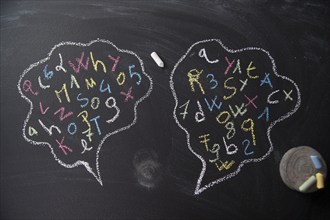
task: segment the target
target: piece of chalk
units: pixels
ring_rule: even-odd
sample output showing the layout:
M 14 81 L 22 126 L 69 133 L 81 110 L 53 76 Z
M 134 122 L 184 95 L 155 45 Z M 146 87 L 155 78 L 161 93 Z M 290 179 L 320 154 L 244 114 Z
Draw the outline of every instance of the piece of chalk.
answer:
M 311 155 L 310 157 L 313 163 L 315 168 L 318 169 L 320 169 L 322 167 L 321 163 L 319 159 L 316 155 Z
M 158 66 L 162 68 L 164 67 L 164 63 L 161 59 L 156 52 L 152 52 L 151 55 L 151 56 Z
M 316 180 L 315 176 L 312 176 L 308 178 L 299 188 L 299 190 L 302 192 L 306 192 L 314 183 L 315 185 Z
M 324 181 L 323 174 L 321 173 L 316 173 L 316 181 L 317 179 L 316 186 L 319 190 L 320 189 L 324 188 Z

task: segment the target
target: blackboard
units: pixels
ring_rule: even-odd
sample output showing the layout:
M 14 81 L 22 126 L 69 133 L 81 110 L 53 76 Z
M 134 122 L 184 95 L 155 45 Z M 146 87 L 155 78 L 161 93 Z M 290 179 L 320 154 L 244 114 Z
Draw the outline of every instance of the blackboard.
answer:
M 325 182 L 325 188 L 313 193 L 301 193 L 287 187 L 282 181 L 279 170 L 281 158 L 290 149 L 299 146 L 310 146 L 319 152 L 326 162 L 330 164 L 329 137 L 330 124 L 329 71 L 330 5 L 325 1 L 272 1 L 268 0 L 240 1 L 1 1 L 1 219 L 288 219 L 329 219 L 329 177 Z M 227 165 L 210 167 L 210 160 L 216 160 L 216 147 L 222 150 L 227 149 Z M 250 116 L 233 118 L 230 108 L 240 107 L 242 103 Z M 155 50 L 166 65 L 160 69 L 150 55 Z M 84 122 L 84 107 L 99 113 Z M 93 127 L 93 141 L 88 140 L 88 131 L 81 130 L 83 125 Z M 231 156 L 237 152 L 244 152 L 231 163 Z M 48 127 L 56 122 L 62 133 Z M 218 145 L 206 141 L 216 135 Z M 208 124 L 203 123 L 211 114 L 214 120 Z M 75 144 L 85 147 L 76 154 Z M 74 136 L 75 132 L 84 132 L 84 138 Z M 248 85 L 241 88 L 247 78 Z M 47 89 L 52 81 L 51 93 Z M 80 111 L 80 116 L 70 121 Z M 231 173 L 230 166 L 238 172 Z M 113 83 L 108 89 L 107 82 Z M 223 99 L 222 108 L 219 99 Z M 235 133 L 230 126 L 235 126 Z

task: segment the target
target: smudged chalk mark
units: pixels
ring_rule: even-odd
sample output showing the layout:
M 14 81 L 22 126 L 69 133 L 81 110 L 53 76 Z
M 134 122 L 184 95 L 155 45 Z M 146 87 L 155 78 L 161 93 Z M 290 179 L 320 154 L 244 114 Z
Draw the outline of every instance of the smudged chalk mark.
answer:
M 155 151 L 151 149 L 143 149 L 138 151 L 135 155 L 133 160 L 133 164 L 135 169 L 135 176 L 139 185 L 143 187 L 148 189 L 152 189 L 156 187 L 160 181 L 162 176 L 161 165 L 158 161 L 158 157 Z

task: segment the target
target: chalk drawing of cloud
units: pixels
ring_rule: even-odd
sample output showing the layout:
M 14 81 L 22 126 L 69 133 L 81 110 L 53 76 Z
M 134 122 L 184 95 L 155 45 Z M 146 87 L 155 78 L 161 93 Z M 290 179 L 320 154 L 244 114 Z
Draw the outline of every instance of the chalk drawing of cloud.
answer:
M 271 138 L 271 131 L 275 125 L 294 114 L 300 106 L 301 98 L 299 89 L 296 83 L 287 77 L 277 73 L 275 62 L 268 51 L 261 48 L 251 47 L 236 50 L 228 49 L 219 39 L 209 39 L 194 43 L 175 65 L 170 78 L 170 85 L 175 101 L 175 107 L 173 113 L 174 119 L 178 125 L 186 134 L 188 149 L 201 161 L 202 167 L 196 185 L 194 194 L 199 194 L 217 184 L 237 175 L 245 164 L 252 162 L 259 162 L 267 158 L 273 150 L 273 144 Z
M 97 39 L 88 43 L 62 42 L 54 46 L 45 58 L 29 66 L 21 75 L 17 86 L 20 94 L 31 106 L 23 125 L 23 137 L 30 143 L 35 145 L 48 146 L 55 160 L 61 165 L 67 168 L 73 168 L 81 165 L 96 178 L 102 186 L 102 181 L 99 166 L 99 157 L 100 151 L 106 139 L 115 134 L 128 129 L 137 122 L 137 111 L 139 103 L 149 96 L 153 87 L 152 79 L 145 73 L 142 59 L 132 51 L 120 49 L 111 42 L 103 39 Z

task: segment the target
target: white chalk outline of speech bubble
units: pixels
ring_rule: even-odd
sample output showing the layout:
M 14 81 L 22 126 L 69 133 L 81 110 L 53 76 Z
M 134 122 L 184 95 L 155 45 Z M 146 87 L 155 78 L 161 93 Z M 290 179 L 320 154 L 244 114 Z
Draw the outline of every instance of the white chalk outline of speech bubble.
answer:
M 294 114 L 300 106 L 301 102 L 301 96 L 300 91 L 296 83 L 288 77 L 280 75 L 277 72 L 275 62 L 269 52 L 261 48 L 253 47 L 249 47 L 241 49 L 235 50 L 230 49 L 225 46 L 220 39 L 208 39 L 200 41 L 193 44 L 175 65 L 171 73 L 170 80 L 170 86 L 173 96 L 175 100 L 175 106 L 173 111 L 173 115 L 175 120 L 177 124 L 181 129 L 185 131 L 189 150 L 201 161 L 203 166 L 198 179 L 194 193 L 196 195 L 200 194 L 207 189 L 213 186 L 238 174 L 244 165 L 250 162 L 259 162 L 265 159 L 273 150 L 273 144 L 270 137 L 270 133 L 272 129 L 277 123 L 282 121 Z M 201 187 L 202 180 L 206 171 L 206 163 L 204 159 L 199 155 L 191 148 L 190 139 L 190 135 L 188 131 L 180 124 L 176 115 L 176 110 L 178 106 L 178 99 L 175 92 L 173 79 L 175 71 L 179 65 L 186 57 L 189 53 L 193 47 L 199 44 L 213 41 L 219 43 L 227 52 L 232 53 L 238 53 L 243 51 L 252 50 L 252 51 L 256 50 L 261 51 L 267 54 L 270 59 L 273 66 L 273 71 L 276 76 L 288 81 L 292 83 L 295 87 L 297 91 L 297 102 L 295 106 L 292 110 L 285 114 L 281 116 L 276 120 L 271 122 L 267 130 L 267 136 L 270 144 L 270 148 L 266 154 L 259 158 L 255 158 L 244 160 L 240 163 L 237 169 L 233 172 L 223 177 L 217 179 Z
M 136 123 L 137 119 L 137 107 L 139 103 L 149 96 L 153 88 L 153 83 L 152 79 L 149 75 L 145 73 L 144 66 L 142 59 L 133 52 L 128 50 L 120 49 L 108 40 L 98 38 L 98 39 L 90 41 L 89 43 L 71 42 L 72 41 L 61 42 L 53 47 L 49 53 L 47 57 L 35 63 L 30 65 L 27 69 L 26 68 L 20 77 L 17 86 L 19 92 L 22 98 L 26 100 L 30 105 L 30 109 L 26 118 L 24 121 L 23 129 L 22 130 L 24 139 L 28 142 L 35 145 L 39 145 L 48 146 L 51 150 L 51 152 L 58 163 L 66 168 L 73 168 L 81 165 L 85 166 L 86 170 L 93 175 L 100 184 L 103 185 L 99 169 L 99 153 L 102 146 L 106 139 L 112 135 L 128 129 Z M 70 46 L 87 47 L 98 42 L 105 43 L 110 45 L 114 47 L 118 52 L 123 53 L 127 53 L 132 55 L 136 57 L 139 61 L 141 66 L 142 72 L 150 81 L 150 86 L 146 94 L 137 101 L 134 106 L 134 119 L 132 123 L 126 126 L 109 133 L 105 135 L 98 146 L 96 154 L 96 168 L 97 174 L 93 171 L 88 162 L 79 160 L 72 164 L 67 164 L 61 161 L 56 155 L 51 145 L 47 142 L 39 142 L 31 140 L 25 136 L 25 132 L 26 126 L 32 113 L 33 109 L 33 104 L 22 92 L 20 86 L 23 78 L 30 70 L 39 65 L 49 60 L 54 50 L 59 47 L 64 46 Z

